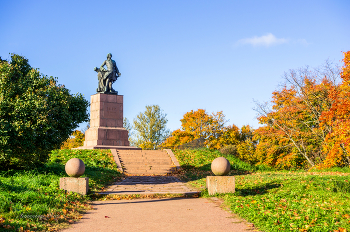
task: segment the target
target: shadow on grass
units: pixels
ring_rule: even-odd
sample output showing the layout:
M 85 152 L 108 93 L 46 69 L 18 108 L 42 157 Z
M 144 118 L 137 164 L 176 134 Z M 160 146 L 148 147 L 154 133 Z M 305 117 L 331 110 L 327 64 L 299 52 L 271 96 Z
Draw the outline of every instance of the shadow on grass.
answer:
M 282 185 L 283 184 L 273 183 L 269 183 L 263 186 L 260 186 L 252 188 L 236 189 L 235 195 L 242 196 L 249 196 L 262 195 L 267 193 L 268 191 L 268 190 L 281 187 Z
M 16 185 L 4 183 L 0 181 L 0 192 L 5 191 L 18 193 L 23 192 L 32 191 L 36 189 L 28 187 L 27 187 Z
M 67 175 L 65 171 L 65 165 L 60 163 L 46 163 L 45 166 L 39 169 L 40 173 L 49 173 L 60 176 L 64 176 Z
M 195 181 L 200 179 L 205 178 L 208 176 L 212 176 L 214 175 L 211 170 L 211 163 L 197 167 L 192 165 L 185 164 L 187 165 L 181 165 L 182 170 L 176 173 L 179 177 L 180 178 L 185 181 Z M 241 168 L 236 169 L 232 169 L 232 164 L 231 166 L 231 170 L 228 175 L 228 176 L 232 176 L 245 175 L 252 173 L 251 172 L 244 169 L 239 169 Z
M 80 177 L 87 177 L 90 179 L 89 186 L 89 194 L 95 191 L 100 189 L 105 186 L 121 178 L 122 174 L 116 170 L 113 170 L 105 167 L 87 166 L 86 165 L 84 174 Z M 54 162 L 49 162 L 43 166 L 34 170 L 29 171 L 35 174 L 54 175 L 58 179 L 62 177 L 70 177 L 66 173 L 65 168 L 65 164 Z M 15 174 L 11 171 L 7 172 L 7 176 L 11 176 L 11 174 Z

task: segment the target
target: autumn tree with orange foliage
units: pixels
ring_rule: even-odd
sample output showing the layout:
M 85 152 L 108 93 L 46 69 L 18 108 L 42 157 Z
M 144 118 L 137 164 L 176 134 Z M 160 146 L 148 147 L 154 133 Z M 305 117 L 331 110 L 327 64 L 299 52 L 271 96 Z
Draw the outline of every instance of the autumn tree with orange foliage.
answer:
M 61 145 L 60 149 L 69 149 L 78 147 L 83 146 L 85 139 L 85 134 L 78 130 L 75 130 L 69 138 Z
M 175 131 L 162 145 L 164 147 L 173 148 L 192 141 L 198 138 L 204 138 L 206 146 L 213 149 L 219 149 L 228 145 L 233 145 L 236 157 L 254 164 L 261 164 L 283 169 L 302 168 L 325 168 L 350 166 L 350 51 L 344 53 L 344 65 L 341 69 L 327 62 L 321 68 L 311 69 L 307 67 L 296 70 L 291 70 L 284 74 L 285 84 L 281 89 L 274 92 L 270 105 L 258 103 L 256 109 L 260 114 L 258 118 L 259 122 L 262 126 L 256 130 L 244 125 L 240 130 L 235 125 L 225 127 L 225 118 L 222 112 L 210 115 L 201 109 L 186 113 L 181 121 L 183 127 Z
M 249 125 L 246 125 L 242 126 L 239 132 L 239 136 L 238 143 L 236 143 L 237 151 L 237 157 L 244 161 L 254 164 L 258 162 L 257 161 L 255 154 L 256 147 L 258 143 L 258 139 L 254 138 L 255 130 L 251 127 Z
M 212 113 L 210 116 L 204 109 L 199 109 L 196 111 L 192 110 L 186 113 L 181 120 L 181 129 L 176 130 L 172 132 L 171 136 L 164 141 L 161 145 L 161 147 L 168 148 L 174 148 L 178 146 L 192 141 L 196 139 L 203 138 L 207 144 L 211 136 L 217 137 L 220 130 L 224 127 L 225 121 L 224 116 L 222 112 Z
M 225 116 L 222 111 L 215 113 L 209 114 L 203 109 L 199 109 L 196 111 L 192 110 L 186 113 L 180 121 L 182 122 L 181 128 L 172 132 L 171 136 L 166 139 L 160 146 L 163 148 L 169 148 L 173 149 L 190 142 L 200 138 L 204 140 L 204 145 L 211 149 L 219 149 L 226 145 L 233 144 L 235 145 L 238 144 L 249 136 L 252 137 L 252 129 L 248 126 L 243 126 L 243 133 L 241 133 L 238 127 L 234 125 L 230 126 L 225 126 L 226 121 Z M 243 151 L 243 148 L 240 149 Z
M 319 167 L 325 167 L 327 168 L 335 166 L 350 166 L 350 51 L 347 52 L 344 52 L 344 60 L 343 58 L 344 65 L 342 68 L 341 75 L 342 81 L 339 87 L 332 89 L 329 96 L 333 102 L 329 110 L 323 112 L 321 116 L 322 126 L 328 128 L 332 128 L 327 135 L 325 143 L 323 147 L 324 152 L 327 153 L 327 157 L 325 158 L 324 163 Z
M 326 137 L 332 130 L 333 126 L 329 124 L 322 124 L 320 118 L 324 111 L 328 111 L 335 102 L 330 96 L 333 91 L 338 88 L 339 76 L 339 70 L 327 62 L 322 68 L 311 70 L 307 67 L 296 71 L 291 70 L 283 76 L 286 81 L 286 83 L 281 90 L 273 92 L 272 109 L 269 108 L 267 104 L 257 104 L 257 110 L 260 114 L 258 119 L 260 123 L 266 125 L 255 131 L 255 139 L 259 140 L 255 154 L 260 163 L 282 168 L 301 167 L 313 167 L 323 162 L 327 155 L 324 151 L 323 147 L 325 143 Z
M 281 169 L 301 168 L 307 166 L 307 162 L 305 158 L 298 152 L 293 143 L 291 143 L 288 137 L 286 137 L 283 131 L 273 127 L 274 126 L 262 126 L 254 131 L 253 141 L 259 141 L 256 146 L 253 155 L 251 159 L 254 164 L 265 165 Z

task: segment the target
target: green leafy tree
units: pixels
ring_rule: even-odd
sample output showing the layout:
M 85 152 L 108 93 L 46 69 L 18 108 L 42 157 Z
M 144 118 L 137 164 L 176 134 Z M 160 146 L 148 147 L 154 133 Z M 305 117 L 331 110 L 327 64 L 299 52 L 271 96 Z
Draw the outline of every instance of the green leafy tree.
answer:
M 83 122 L 88 120 L 87 108 L 89 103 L 85 100 L 81 94 L 72 95 L 64 86 L 58 84 L 56 78 L 50 77 L 40 74 L 38 70 L 33 68 L 29 65 L 28 60 L 21 56 L 12 53 L 10 61 L 0 60 L 0 167 L 28 167 L 45 161 L 48 157 L 49 152 L 54 149 L 58 149 L 63 142 L 67 140 L 79 123 Z
M 144 149 L 156 149 L 158 145 L 162 143 L 169 135 L 169 131 L 166 127 L 167 122 L 166 115 L 160 108 L 158 105 L 154 105 L 150 106 L 146 106 L 146 110 L 142 114 L 142 112 L 138 114 L 136 118 L 133 122 L 133 128 L 136 132 L 135 145 Z
M 125 116 L 123 119 L 123 126 L 127 131 L 128 129 L 129 134 L 130 134 L 132 130 L 132 126 L 129 121 Z
M 134 137 L 134 133 L 133 128 L 131 124 L 127 118 L 125 116 L 123 119 L 123 126 L 127 131 L 128 129 L 128 141 L 129 139 L 130 146 L 135 146 L 135 142 L 133 138 Z

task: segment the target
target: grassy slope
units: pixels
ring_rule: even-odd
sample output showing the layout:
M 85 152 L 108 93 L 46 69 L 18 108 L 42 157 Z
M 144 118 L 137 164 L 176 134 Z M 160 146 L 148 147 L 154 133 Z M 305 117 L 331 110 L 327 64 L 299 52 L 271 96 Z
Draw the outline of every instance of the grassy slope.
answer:
M 283 171 L 274 171 L 264 167 L 256 167 L 245 163 L 232 156 L 225 157 L 230 161 L 232 170 L 229 175 L 236 175 L 236 192 L 233 194 L 218 194 L 217 196 L 223 198 L 232 211 L 251 222 L 261 230 L 266 231 L 345 231 L 344 229 L 350 230 L 350 177 L 348 173 L 341 173 L 341 169 L 335 170 L 339 172 L 328 172 L 333 171 L 311 173 L 300 171 L 291 172 Z M 203 190 L 203 195 L 208 196 L 205 186 L 205 177 L 212 174 L 210 171 L 210 165 L 213 159 L 222 156 L 221 152 L 202 149 L 200 150 L 179 150 L 174 152 L 184 170 L 178 174 L 180 178 L 188 181 L 193 185 Z M 347 172 L 350 169 L 343 169 Z
M 232 156 L 225 157 L 230 161 L 232 170 L 229 175 L 236 175 L 236 192 L 232 194 L 221 194 L 217 196 L 223 198 L 233 211 L 254 224 L 263 231 L 287 231 L 291 230 L 302 231 L 341 231 L 350 230 L 350 193 L 349 176 L 340 172 L 345 171 L 349 173 L 349 169 L 328 170 L 329 172 L 308 173 L 300 171 L 296 172 L 278 172 L 262 166 L 257 167 L 247 164 Z M 95 196 L 91 193 L 85 197 L 78 194 L 67 194 L 59 188 L 59 178 L 66 176 L 63 165 L 71 158 L 76 157 L 82 159 L 86 165 L 85 176 L 90 177 L 90 187 L 93 191 L 102 189 L 109 182 L 120 175 L 110 153 L 106 151 L 86 150 L 65 150 L 53 152 L 50 159 L 42 169 L 27 171 L 12 171 L 0 172 L 0 230 L 6 229 L 15 231 L 24 230 L 55 230 L 76 219 L 80 218 L 83 211 L 89 208 L 89 200 Z M 203 195 L 208 197 L 205 187 L 205 176 L 211 175 L 210 166 L 212 160 L 223 154 L 203 149 L 191 151 L 174 151 L 183 169 L 178 176 L 203 190 Z
M 120 175 L 109 151 L 104 150 L 58 150 L 52 152 L 50 159 L 41 169 L 26 171 L 9 170 L 0 172 L 0 230 L 5 230 L 18 231 L 22 229 L 34 231 L 39 230 L 55 230 L 76 219 L 80 218 L 83 211 L 90 208 L 89 202 L 93 195 L 93 191 L 100 190 L 109 182 Z M 89 177 L 89 184 L 90 188 L 89 195 L 83 196 L 75 193 L 71 194 L 59 189 L 59 177 L 67 177 L 64 168 L 64 164 L 71 158 L 78 158 L 82 159 L 86 167 L 85 173 L 82 177 Z

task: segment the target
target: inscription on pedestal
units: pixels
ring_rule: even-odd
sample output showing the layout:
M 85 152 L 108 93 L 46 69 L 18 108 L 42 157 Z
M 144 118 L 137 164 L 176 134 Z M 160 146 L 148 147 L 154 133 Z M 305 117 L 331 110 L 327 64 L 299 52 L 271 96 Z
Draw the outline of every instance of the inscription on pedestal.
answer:
M 117 107 L 107 107 L 107 111 L 117 111 Z

